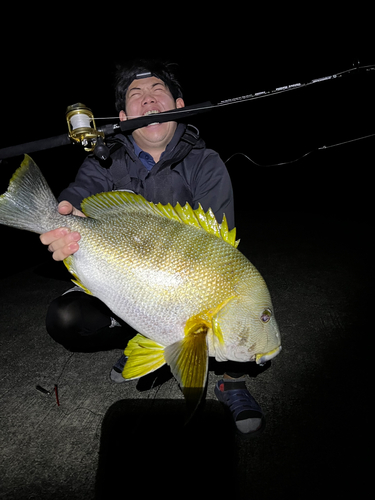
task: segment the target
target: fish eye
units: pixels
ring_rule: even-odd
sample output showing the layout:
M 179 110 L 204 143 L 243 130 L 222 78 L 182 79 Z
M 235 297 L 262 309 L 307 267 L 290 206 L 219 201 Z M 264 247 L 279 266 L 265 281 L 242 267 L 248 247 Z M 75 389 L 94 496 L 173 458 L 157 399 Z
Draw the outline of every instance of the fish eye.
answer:
M 272 313 L 272 311 L 268 308 L 264 310 L 260 318 L 263 323 L 267 323 L 271 319 Z

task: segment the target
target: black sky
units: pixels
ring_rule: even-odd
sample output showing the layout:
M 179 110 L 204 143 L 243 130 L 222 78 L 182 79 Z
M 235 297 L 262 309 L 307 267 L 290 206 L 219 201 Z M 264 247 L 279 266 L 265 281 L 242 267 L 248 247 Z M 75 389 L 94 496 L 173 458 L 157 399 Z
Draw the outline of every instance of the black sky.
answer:
M 330 19 L 325 12 L 305 10 L 301 12 L 266 6 L 256 11 L 252 8 L 227 7 L 203 17 L 197 5 L 188 12 L 165 19 L 159 6 L 120 7 L 116 4 L 115 13 L 99 9 L 64 9 L 44 17 L 36 12 L 8 15 L 9 29 L 1 34 L 2 53 L 1 106 L 2 112 L 0 148 L 62 134 L 66 132 L 65 111 L 67 106 L 81 101 L 92 109 L 96 117 L 116 116 L 113 94 L 113 75 L 116 62 L 139 56 L 161 57 L 177 63 L 184 91 L 185 103 L 189 105 L 209 100 L 213 103 L 242 95 L 271 90 L 281 86 L 306 82 L 353 68 L 358 63 L 363 66 L 375 64 L 369 33 L 365 28 L 366 12 L 335 12 Z M 375 71 L 359 71 L 346 76 L 290 92 L 240 104 L 190 119 L 200 130 L 209 147 L 218 151 L 225 160 L 235 153 L 242 152 L 260 164 L 273 164 L 295 159 L 322 146 L 343 142 L 375 132 L 371 119 L 374 109 L 373 94 Z M 297 182 L 297 188 L 291 191 L 300 193 L 303 186 L 321 187 L 334 184 L 348 165 L 354 175 L 367 176 L 374 138 L 312 154 L 300 162 L 284 167 L 261 169 L 239 156 L 227 163 L 235 183 L 263 184 L 253 202 L 259 202 L 265 185 L 269 194 L 281 188 L 285 193 L 284 200 L 290 197 L 291 182 Z M 58 171 L 62 187 L 71 179 L 83 158 L 83 152 L 72 145 L 56 150 L 37 153 L 34 158 L 42 169 Z M 359 179 L 354 184 L 359 187 Z

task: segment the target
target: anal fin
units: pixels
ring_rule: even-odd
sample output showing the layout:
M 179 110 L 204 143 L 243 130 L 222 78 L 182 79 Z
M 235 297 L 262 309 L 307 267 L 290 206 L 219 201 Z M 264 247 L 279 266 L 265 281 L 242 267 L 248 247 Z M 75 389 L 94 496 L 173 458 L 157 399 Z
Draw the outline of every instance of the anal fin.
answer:
M 140 334 L 137 334 L 134 338 L 130 340 L 124 352 L 128 359 L 126 363 L 122 374 L 124 378 L 129 380 L 139 378 L 158 369 L 166 363 L 164 356 L 164 346 L 161 345 L 147 338 Z

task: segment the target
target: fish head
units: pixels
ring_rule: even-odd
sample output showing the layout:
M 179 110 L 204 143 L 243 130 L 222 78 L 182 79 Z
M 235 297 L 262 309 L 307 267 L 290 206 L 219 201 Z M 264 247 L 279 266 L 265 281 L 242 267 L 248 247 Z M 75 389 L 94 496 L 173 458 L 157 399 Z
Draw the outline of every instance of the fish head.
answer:
M 276 356 L 281 350 L 281 341 L 279 329 L 276 321 L 270 295 L 264 282 L 252 287 L 252 293 L 249 295 L 233 297 L 215 316 L 212 321 L 212 332 L 211 339 L 215 358 L 219 361 L 232 361 L 245 362 L 254 361 L 258 364 L 262 364 Z

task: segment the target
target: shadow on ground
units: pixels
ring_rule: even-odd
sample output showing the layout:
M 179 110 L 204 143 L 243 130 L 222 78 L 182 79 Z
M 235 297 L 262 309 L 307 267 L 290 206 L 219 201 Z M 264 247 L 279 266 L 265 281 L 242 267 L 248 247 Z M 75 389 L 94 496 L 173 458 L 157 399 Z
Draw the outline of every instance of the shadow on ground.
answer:
M 126 494 L 128 488 L 145 498 L 160 494 L 175 495 L 227 495 L 236 496 L 236 450 L 234 433 L 221 431 L 228 425 L 227 417 L 217 401 L 206 402 L 204 411 L 199 413 L 189 425 L 184 425 L 185 401 L 161 400 L 121 400 L 112 405 L 107 412 L 102 425 L 99 459 L 96 481 L 96 499 L 105 499 L 122 491 Z

